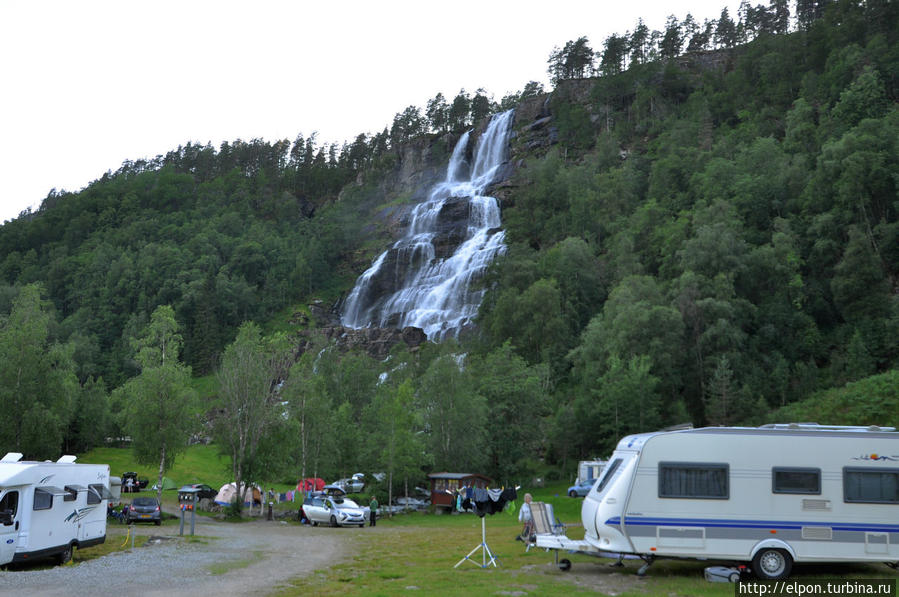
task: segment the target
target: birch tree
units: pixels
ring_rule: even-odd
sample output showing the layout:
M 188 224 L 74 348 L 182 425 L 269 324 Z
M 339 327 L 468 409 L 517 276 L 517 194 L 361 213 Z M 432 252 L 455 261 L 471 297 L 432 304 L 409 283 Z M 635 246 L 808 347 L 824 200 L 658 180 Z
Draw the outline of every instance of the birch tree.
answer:
M 141 372 L 115 391 L 116 398 L 125 403 L 126 428 L 132 437 L 132 444 L 137 461 L 146 464 L 158 462 L 157 498 L 161 499 L 163 474 L 173 465 L 176 455 L 185 450 L 190 436 L 195 427 L 196 393 L 190 386 L 190 368 L 180 363 L 178 359 L 182 343 L 173 309 L 166 304 L 154 310 L 149 324 L 141 336 L 131 343 L 136 352 L 136 360 L 141 367 Z
M 366 410 L 366 418 L 370 427 L 369 438 L 371 445 L 371 455 L 378 469 L 386 471 L 388 483 L 388 504 L 393 503 L 393 489 L 395 480 L 403 482 L 405 494 L 408 498 L 408 482 L 410 478 L 414 479 L 421 474 L 421 468 L 426 462 L 424 448 L 417 433 L 420 428 L 418 424 L 418 414 L 414 406 L 414 390 L 411 380 L 406 379 L 396 387 L 381 385 L 372 404 Z
M 283 410 L 278 395 L 281 383 L 286 377 L 291 358 L 291 354 L 285 337 L 281 335 L 263 339 L 258 325 L 247 321 L 240 328 L 234 342 L 226 348 L 216 377 L 219 385 L 219 415 L 216 420 L 215 429 L 216 438 L 231 460 L 232 474 L 239 490 L 238 508 L 243 504 L 248 487 L 248 479 L 252 474 L 261 475 L 265 473 L 264 461 L 260 459 L 260 446 L 265 436 L 279 421 Z

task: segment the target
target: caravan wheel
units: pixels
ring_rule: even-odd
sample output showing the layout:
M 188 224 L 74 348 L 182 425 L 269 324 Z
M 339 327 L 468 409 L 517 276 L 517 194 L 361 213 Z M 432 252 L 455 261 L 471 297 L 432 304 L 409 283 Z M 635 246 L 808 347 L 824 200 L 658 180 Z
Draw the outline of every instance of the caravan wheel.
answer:
M 63 565 L 71 561 L 73 553 L 73 548 L 71 544 L 68 544 L 64 549 L 58 556 L 58 564 Z
M 567 559 L 561 559 L 558 563 L 558 568 L 562 571 L 566 571 L 570 570 L 571 566 L 571 561 L 566 558 Z
M 781 549 L 766 548 L 760 550 L 755 556 L 752 561 L 752 567 L 753 571 L 758 578 L 764 580 L 780 580 L 785 578 L 790 574 L 792 563 L 792 558 L 785 550 Z

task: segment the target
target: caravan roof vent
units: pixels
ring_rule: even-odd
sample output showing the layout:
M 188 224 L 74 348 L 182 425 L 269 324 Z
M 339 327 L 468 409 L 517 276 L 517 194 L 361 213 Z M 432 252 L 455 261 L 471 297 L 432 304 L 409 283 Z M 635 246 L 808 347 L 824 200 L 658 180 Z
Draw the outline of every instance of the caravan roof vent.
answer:
M 887 427 L 874 425 L 866 426 L 832 425 L 823 425 L 816 423 L 808 423 L 804 422 L 798 423 L 775 423 L 760 425 L 759 429 L 772 429 L 781 430 L 785 429 L 792 430 L 842 431 L 866 432 L 891 432 L 896 431 L 896 427 Z
M 1 462 L 16 462 L 20 461 L 23 456 L 23 453 L 10 452 L 5 455 L 0 461 Z
M 77 457 L 73 455 L 62 455 L 57 461 L 57 463 L 73 463 L 75 462 Z

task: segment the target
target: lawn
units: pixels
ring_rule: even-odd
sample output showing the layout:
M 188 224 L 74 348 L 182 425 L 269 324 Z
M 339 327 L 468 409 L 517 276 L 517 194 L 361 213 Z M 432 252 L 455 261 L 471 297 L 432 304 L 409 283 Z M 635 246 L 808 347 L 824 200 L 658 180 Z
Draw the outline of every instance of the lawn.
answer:
M 193 445 L 175 459 L 175 464 L 164 474 L 179 486 L 196 483 L 205 483 L 216 489 L 233 480 L 228 459 L 221 454 L 215 445 Z M 78 456 L 79 463 L 109 464 L 111 475 L 118 476 L 127 471 L 134 471 L 138 473 L 139 478 L 148 478 L 150 488 L 156 483 L 158 476 L 158 465 L 152 466 L 141 465 L 137 463 L 130 448 L 104 448 L 95 449 Z M 177 501 L 177 491 L 164 491 L 163 496 L 163 504 L 175 505 Z M 265 484 L 265 489 L 272 487 L 280 493 L 295 489 L 295 484 Z M 300 504 L 276 504 L 276 509 L 297 509 Z M 141 493 L 149 496 L 148 490 Z M 128 494 L 123 494 L 124 498 L 128 499 Z
M 350 559 L 331 568 L 294 581 L 277 594 L 282 596 L 319 595 L 406 595 L 417 590 L 429 595 L 489 594 L 512 595 L 559 595 L 603 593 L 625 595 L 665 594 L 672 595 L 734 595 L 731 585 L 713 585 L 702 580 L 703 563 L 658 564 L 647 578 L 638 578 L 635 573 L 640 563 L 629 563 L 623 568 L 609 567 L 610 561 L 582 556 L 563 554 L 573 562 L 572 572 L 562 572 L 555 567 L 554 553 L 533 549 L 526 553 L 524 544 L 514 539 L 520 529 L 516 513 L 504 513 L 485 518 L 487 546 L 498 561 L 498 567 L 482 568 L 483 548 L 479 549 L 466 560 L 467 555 L 481 544 L 481 519 L 472 514 L 446 515 L 408 514 L 380 521 L 376 532 L 368 532 L 353 542 L 357 550 Z M 570 510 L 583 501 L 556 497 L 560 510 Z M 571 529 L 569 536 L 582 538 L 583 530 Z M 544 492 L 536 491 L 534 499 L 545 499 Z M 562 500 L 571 500 L 573 506 L 565 507 Z
M 581 555 L 560 554 L 574 563 L 570 571 L 562 572 L 555 565 L 555 553 L 532 549 L 526 553 L 524 544 L 514 539 L 520 529 L 516 514 L 502 513 L 485 518 L 487 545 L 498 562 L 498 567 L 481 568 L 483 550 L 479 550 L 466 561 L 465 556 L 481 544 L 481 519 L 472 514 L 446 515 L 409 514 L 379 521 L 376 529 L 353 538 L 354 552 L 347 560 L 328 569 L 293 581 L 275 594 L 285 597 L 308 595 L 367 595 L 380 596 L 407 595 L 417 591 L 429 595 L 543 595 L 598 594 L 632 596 L 658 595 L 675 596 L 734 596 L 734 584 L 706 582 L 703 568 L 723 562 L 686 560 L 658 560 L 643 578 L 635 575 L 642 561 L 626 561 L 624 567 L 613 567 L 613 561 Z M 883 565 L 806 566 L 794 567 L 794 580 L 820 580 L 830 578 L 895 578 L 897 574 Z M 576 522 L 583 499 L 567 498 L 563 487 L 531 491 L 535 499 L 553 503 L 556 512 L 567 512 L 561 519 L 567 523 Z M 583 538 L 583 529 L 572 526 L 567 533 L 570 538 Z M 336 532 L 353 532 L 345 529 L 332 529 Z

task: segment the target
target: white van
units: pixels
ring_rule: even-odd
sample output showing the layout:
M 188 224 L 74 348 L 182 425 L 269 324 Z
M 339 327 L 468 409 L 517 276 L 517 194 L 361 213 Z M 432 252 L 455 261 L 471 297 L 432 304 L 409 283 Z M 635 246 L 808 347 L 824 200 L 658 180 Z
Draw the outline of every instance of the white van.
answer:
M 894 428 L 866 427 L 830 427 L 813 424 L 780 424 L 751 428 L 707 428 L 638 434 L 625 437 L 619 443 L 599 481 L 586 497 L 582 507 L 585 541 L 573 541 L 566 538 L 538 537 L 537 546 L 609 557 L 639 557 L 646 562 L 641 575 L 656 557 L 715 559 L 749 562 L 759 579 L 782 579 L 789 575 L 793 562 L 883 562 L 895 566 L 899 563 L 899 435 Z
M 75 464 L 75 456 L 63 456 L 56 462 L 21 461 L 22 453 L 7 453 L 0 462 L 0 565 L 52 557 L 62 564 L 71 559 L 73 549 L 104 543 L 106 535 L 107 501 L 112 497 L 109 491 L 109 465 Z

